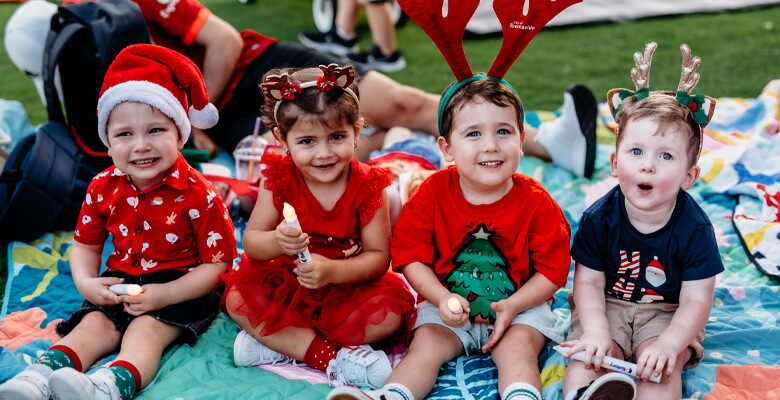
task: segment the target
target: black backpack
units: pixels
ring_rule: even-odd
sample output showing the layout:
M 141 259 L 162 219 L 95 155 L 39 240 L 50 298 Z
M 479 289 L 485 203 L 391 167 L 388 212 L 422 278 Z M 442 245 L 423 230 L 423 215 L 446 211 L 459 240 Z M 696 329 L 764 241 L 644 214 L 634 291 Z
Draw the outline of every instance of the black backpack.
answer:
M 70 128 L 78 145 L 89 155 L 99 159 L 95 161 L 105 167 L 110 165 L 105 146 L 97 134 L 97 101 L 106 71 L 120 51 L 131 44 L 150 43 L 148 30 L 142 13 L 138 5 L 129 0 L 99 0 L 61 5 L 51 19 L 51 29 L 46 41 L 43 60 L 43 80 L 49 120 L 63 123 Z M 61 79 L 64 113 L 54 83 L 55 69 L 58 65 Z
M 24 137 L 14 148 L 6 162 L 0 177 L 0 240 L 5 241 L 17 240 L 27 242 L 35 239 L 47 232 L 59 229 L 72 230 L 75 226 L 90 180 L 101 171 L 87 161 L 85 153 L 78 146 L 69 130 L 64 124 L 57 122 L 50 122 L 41 126 L 35 134 Z

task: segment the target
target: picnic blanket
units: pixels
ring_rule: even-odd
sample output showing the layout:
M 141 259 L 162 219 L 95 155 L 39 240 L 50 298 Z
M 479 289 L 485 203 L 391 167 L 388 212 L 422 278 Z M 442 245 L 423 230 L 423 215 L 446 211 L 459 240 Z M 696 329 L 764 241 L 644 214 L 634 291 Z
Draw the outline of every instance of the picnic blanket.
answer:
M 773 81 L 754 99 L 720 99 L 714 119 L 706 131 L 701 179 L 689 192 L 701 205 L 713 222 L 726 271 L 718 276 L 714 303 L 704 344 L 706 351 L 702 364 L 683 373 L 683 394 L 687 399 L 760 398 L 780 386 L 780 349 L 773 338 L 779 337 L 780 289 L 776 267 L 780 243 L 777 235 L 780 156 L 780 135 L 776 134 L 780 103 L 780 81 Z M 68 316 L 82 301 L 71 280 L 68 258 L 73 232 L 52 232 L 31 243 L 10 243 L 8 251 L 8 278 L 0 320 L 0 382 L 7 380 L 35 359 L 37 355 L 57 340 L 53 328 L 57 321 Z M 321 399 L 329 390 L 325 374 L 304 366 L 289 365 L 260 368 L 239 368 L 232 364 L 232 345 L 237 332 L 236 324 L 221 314 L 194 346 L 180 345 L 171 347 L 162 358 L 159 371 L 151 384 L 139 395 L 138 399 L 226 399 L 249 398 L 278 399 Z M 617 183 L 609 173 L 608 160 L 614 146 L 603 144 L 598 146 L 596 173 L 592 179 L 575 178 L 568 172 L 530 157 L 521 159 L 520 171 L 542 182 L 562 207 L 574 231 L 585 208 Z M 488 354 L 454 359 L 443 366 L 429 399 L 498 399 L 497 371 Z M 538 357 L 546 400 L 563 400 L 562 379 L 567 363 L 549 345 Z M 554 310 L 561 328 L 568 329 L 570 316 L 566 296 L 571 287 L 571 273 L 569 283 L 555 294 Z M 615 124 L 604 105 L 600 105 L 599 136 L 608 137 Z M 555 118 L 555 112 L 532 112 L 526 116 L 530 126 Z M 234 215 L 239 240 L 245 221 Z M 396 364 L 404 352 L 399 348 L 390 355 Z M 763 379 L 741 380 L 743 376 L 755 376 Z M 98 363 L 110 361 L 111 355 Z

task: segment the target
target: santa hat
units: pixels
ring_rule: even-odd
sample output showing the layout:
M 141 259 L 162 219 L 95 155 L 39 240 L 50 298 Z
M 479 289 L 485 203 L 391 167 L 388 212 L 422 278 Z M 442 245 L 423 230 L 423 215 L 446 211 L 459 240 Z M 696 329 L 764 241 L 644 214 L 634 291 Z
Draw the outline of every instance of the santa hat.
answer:
M 657 255 L 653 260 L 648 263 L 647 271 L 648 270 L 652 270 L 661 274 L 665 275 L 665 272 L 663 267 L 658 260 Z
M 159 110 L 174 121 L 184 142 L 188 140 L 192 126 L 202 129 L 212 128 L 218 122 L 218 111 L 210 102 L 203 78 L 199 69 L 189 58 L 177 52 L 160 46 L 145 44 L 130 45 L 122 50 L 110 66 L 105 76 L 98 103 L 98 134 L 103 143 L 107 145 L 106 126 L 111 110 L 120 103 L 126 101 L 133 101 L 147 104 Z

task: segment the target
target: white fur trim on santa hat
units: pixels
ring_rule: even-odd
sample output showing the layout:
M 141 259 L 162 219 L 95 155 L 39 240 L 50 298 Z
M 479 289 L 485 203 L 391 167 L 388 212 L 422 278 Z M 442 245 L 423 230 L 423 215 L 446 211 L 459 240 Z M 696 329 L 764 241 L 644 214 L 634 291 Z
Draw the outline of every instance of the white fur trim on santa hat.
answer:
M 179 100 L 168 90 L 162 86 L 148 81 L 127 81 L 111 87 L 105 91 L 98 101 L 98 134 L 103 143 L 108 147 L 107 136 L 107 123 L 110 113 L 117 104 L 126 101 L 134 101 L 147 104 L 156 108 L 174 121 L 178 128 L 183 142 L 187 141 L 191 132 L 191 124 L 187 113 Z

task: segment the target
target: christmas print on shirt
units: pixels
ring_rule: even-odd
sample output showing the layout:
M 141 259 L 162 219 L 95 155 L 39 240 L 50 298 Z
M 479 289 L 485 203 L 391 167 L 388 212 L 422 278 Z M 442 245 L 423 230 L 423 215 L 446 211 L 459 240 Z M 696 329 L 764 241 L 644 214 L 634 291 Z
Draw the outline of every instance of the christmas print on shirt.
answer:
M 642 303 L 649 303 L 657 301 L 663 301 L 664 297 L 651 288 L 641 287 L 638 293 L 635 295 L 637 282 L 641 285 L 641 281 L 638 282 L 641 267 L 640 262 L 640 252 L 632 251 L 630 259 L 626 250 L 619 251 L 621 263 L 617 275 L 622 275 L 607 293 L 612 295 L 620 299 Z M 662 285 L 667 281 L 667 277 L 663 267 L 659 261 L 657 256 L 654 256 L 645 269 L 644 281 L 655 289 Z
M 454 268 L 446 276 L 444 281 L 449 287 L 450 292 L 460 295 L 470 302 L 470 318 L 477 322 L 495 322 L 496 317 L 495 312 L 491 309 L 490 304 L 508 298 L 516 291 L 517 285 L 510 279 L 508 261 L 499 248 L 492 239 L 496 232 L 490 231 L 484 223 L 480 223 L 477 228 L 467 233 L 463 245 L 453 257 Z

